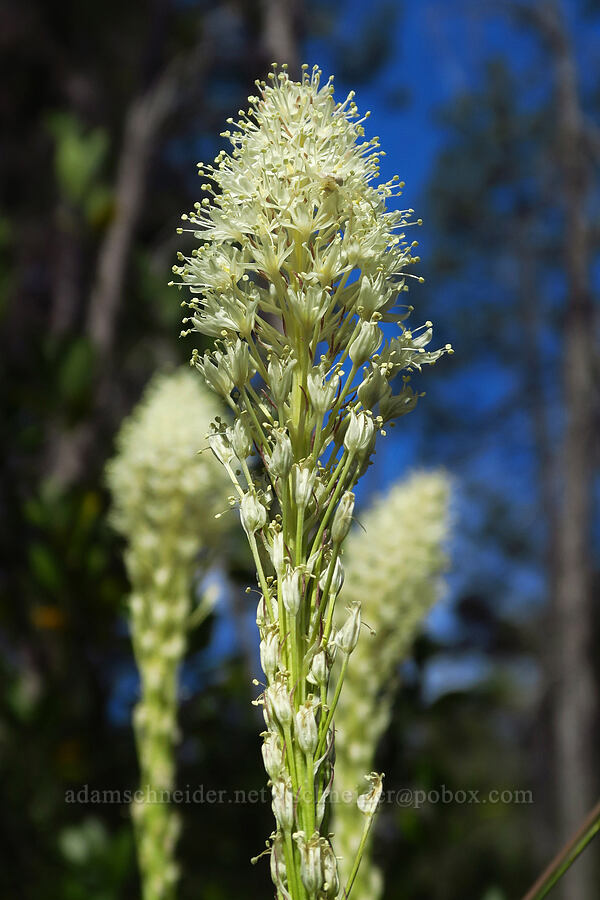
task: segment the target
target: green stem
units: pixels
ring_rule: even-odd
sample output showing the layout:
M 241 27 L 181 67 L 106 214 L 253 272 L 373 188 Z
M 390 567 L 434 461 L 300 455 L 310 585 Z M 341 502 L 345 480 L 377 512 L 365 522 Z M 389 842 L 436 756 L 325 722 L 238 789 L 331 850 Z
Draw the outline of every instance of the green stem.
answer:
M 353 454 L 348 453 L 345 460 L 342 465 L 342 461 L 344 457 L 341 458 L 330 481 L 331 484 L 335 474 L 341 466 L 342 470 L 337 482 L 334 492 L 322 517 L 319 528 L 313 542 L 310 555 L 316 551 L 320 544 L 326 527 L 344 487 L 349 468 L 354 458 Z
M 297 512 L 296 530 L 295 541 L 295 550 L 296 566 L 300 565 L 302 561 L 303 539 L 304 517 L 304 506 L 299 506 Z
M 187 618 L 186 628 L 190 631 L 200 626 L 209 616 L 213 609 L 213 604 L 209 603 L 204 597 Z
M 589 814 L 586 819 L 576 833 L 562 848 L 523 898 L 523 900 L 542 900 L 558 882 L 588 845 L 600 831 L 600 800 Z
M 374 815 L 368 815 L 363 828 L 361 839 L 353 865 L 353 866 L 343 893 L 344 900 L 348 899 L 357 875 L 364 851 L 374 817 Z
M 248 534 L 248 539 L 252 554 L 256 567 L 260 586 L 263 593 L 269 614 L 270 620 L 273 621 L 274 619 L 273 611 L 270 594 L 259 553 L 257 543 L 254 534 Z
M 323 594 L 323 602 L 325 609 L 328 605 L 327 616 L 323 633 L 323 644 L 326 648 L 332 628 L 335 605 L 335 599 L 330 603 L 329 593 L 336 562 L 340 549 L 340 544 L 335 544 L 332 553 L 332 557 L 330 561 L 328 574 Z
M 271 424 L 273 423 L 273 417 L 267 408 L 265 403 L 262 403 L 255 390 L 252 385 L 248 383 L 245 389 L 248 391 L 254 400 L 256 407 L 260 409 L 261 413 L 268 419 Z
M 251 402 L 245 389 L 242 389 L 241 394 L 246 409 L 250 415 L 260 437 L 261 441 L 263 447 L 268 446 L 268 443 L 261 425 L 258 421 L 253 405 Z
M 305 755 L 305 782 L 304 786 L 305 794 L 303 801 L 306 807 L 305 812 L 307 813 L 306 824 L 307 826 L 306 831 L 307 835 L 311 835 L 315 829 L 316 816 L 314 796 L 315 790 L 313 768 L 314 759 L 312 755 Z
M 340 550 L 340 544 L 335 544 L 333 547 L 325 584 L 321 597 L 321 614 L 315 623 L 314 627 L 309 639 L 309 646 L 316 641 L 318 630 L 323 615 L 327 609 L 330 600 L 329 593 L 335 568 L 335 564 Z M 323 641 L 325 646 L 330 633 L 333 616 L 335 601 L 335 597 L 333 602 L 329 607 L 327 614 L 327 618 L 323 634 Z
M 258 372 L 266 383 L 268 383 L 268 373 L 261 356 L 252 337 L 252 332 L 250 331 L 244 336 L 250 347 L 252 357 L 256 363 Z
M 330 414 L 329 422 L 334 423 L 338 413 L 341 408 L 342 404 L 350 389 L 359 368 L 360 367 L 353 364 L 349 375 L 346 380 L 343 388 Z
M 289 771 L 292 781 L 292 786 L 294 794 L 297 794 L 300 784 L 298 773 L 296 755 L 290 725 L 284 726 L 284 735 L 286 747 L 286 753 L 288 760 Z
M 284 850 L 286 858 L 286 869 L 288 880 L 288 884 L 293 900 L 302 900 L 306 895 L 301 881 L 299 875 L 299 871 L 296 863 L 292 839 L 290 833 L 284 833 Z
M 349 654 L 345 654 L 340 674 L 333 699 L 322 727 L 318 745 L 315 756 L 319 758 L 324 748 L 329 728 L 331 724 L 339 699 L 348 664 Z

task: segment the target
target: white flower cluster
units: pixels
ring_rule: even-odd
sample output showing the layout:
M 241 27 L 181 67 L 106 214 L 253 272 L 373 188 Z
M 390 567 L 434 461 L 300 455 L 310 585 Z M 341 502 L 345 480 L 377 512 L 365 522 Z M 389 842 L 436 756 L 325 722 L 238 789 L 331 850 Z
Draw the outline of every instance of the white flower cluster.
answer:
M 407 289 L 408 267 L 419 260 L 412 254 L 417 242 L 408 242 L 404 229 L 416 223 L 413 210 L 387 211 L 385 200 L 402 192 L 398 177 L 378 186 L 371 184 L 379 173 L 378 139 L 364 140 L 363 119 L 359 119 L 352 92 L 342 104 L 334 102 L 332 79 L 321 87 L 319 70 L 299 83 L 290 81 L 284 71 L 267 86 L 260 84 L 260 96 L 249 98 L 253 108 L 236 123 L 238 132 L 224 132 L 234 146 L 231 155 L 221 150 L 213 166 L 199 166 L 207 195 L 186 218 L 194 226 L 190 229 L 201 244 L 173 270 L 192 293 L 189 330 L 218 338 L 218 349 L 193 358 L 212 388 L 230 403 L 232 390 L 242 403 L 257 370 L 276 394 L 256 404 L 270 423 L 277 417 L 291 433 L 292 445 L 298 444 L 295 423 L 288 421 L 292 374 L 308 357 L 304 388 L 316 413 L 329 411 L 342 387 L 342 361 L 349 357 L 354 377 L 362 365 L 368 365 L 361 378 L 361 394 L 351 406 L 372 416 L 378 410 L 377 425 L 411 410 L 416 400 L 406 377 L 400 395 L 392 395 L 390 379 L 436 361 L 445 350 L 425 351 L 432 337 L 431 322 L 413 332 L 403 325 L 412 308 L 398 306 L 398 296 Z M 400 335 L 384 343 L 380 322 L 398 323 Z M 322 450 L 337 424 L 335 417 L 325 429 L 318 450 Z
M 208 426 L 220 409 L 213 395 L 206 391 L 188 369 L 154 378 L 139 405 L 121 427 L 117 440 L 117 454 L 107 467 L 107 478 L 113 497 L 112 524 L 127 540 L 125 558 L 132 589 L 129 604 L 132 641 L 141 679 L 141 698 L 135 709 L 134 718 L 142 787 L 156 792 L 173 790 L 175 774 L 174 751 L 177 732 L 177 670 L 185 651 L 193 577 L 200 549 L 213 548 L 224 529 L 215 523 L 214 514 L 225 505 L 228 488 L 226 475 L 210 453 L 198 453 L 207 443 Z M 140 802 L 133 806 L 145 900 L 169 900 L 173 897 L 178 872 L 173 858 L 179 823 L 175 812 L 165 803 Z
M 349 656 L 358 641 L 362 604 L 357 597 L 340 629 L 333 628 L 334 605 L 344 578 L 339 554 L 351 522 L 354 503 L 353 487 L 368 464 L 383 425 L 414 408 L 417 398 L 410 385 L 411 374 L 449 350 L 427 351 L 432 323 L 411 332 L 405 323 L 411 308 L 398 306 L 398 298 L 406 291 L 416 243 L 406 239 L 406 229 L 415 223 L 412 210 L 389 211 L 385 202 L 403 187 L 397 178 L 376 187 L 379 159 L 377 138 L 367 140 L 351 93 L 342 104 L 334 101 L 332 79 L 322 86 L 319 69 L 305 70 L 301 82 L 292 82 L 285 71 L 271 73 L 268 82 L 257 82 L 258 94 L 229 132 L 232 153 L 220 152 L 213 166 L 200 166 L 205 196 L 185 218 L 199 245 L 174 268 L 179 283 L 191 292 L 186 334 L 195 331 L 216 338 L 213 350 L 193 353 L 192 362 L 236 415 L 232 429 L 216 425 L 209 443 L 234 484 L 242 524 L 255 559 L 261 596 L 257 615 L 266 688 L 260 699 L 265 713 L 265 763 L 272 786 L 276 825 L 271 852 L 273 877 L 280 899 L 335 898 L 341 889 L 324 819 L 333 766 L 333 718 Z M 329 685 L 332 662 L 337 652 L 345 661 L 334 691 Z M 385 341 L 381 323 L 396 323 L 397 336 Z M 263 466 L 248 464 L 254 454 Z
M 389 725 L 399 666 L 406 658 L 424 618 L 441 593 L 442 583 L 440 577 L 447 564 L 444 546 L 448 531 L 449 479 L 443 472 L 416 474 L 397 484 L 359 518 L 365 530 L 353 529 L 346 544 L 345 556 L 348 560 L 341 600 L 350 605 L 362 598 L 363 614 L 371 632 L 361 635 L 348 670 L 336 714 L 336 726 L 342 738 L 338 739 L 334 787 L 338 798 L 362 786 L 365 774 L 372 770 L 379 740 Z M 354 806 L 341 802 L 335 804 L 332 828 L 336 835 L 336 849 L 340 860 L 340 873 L 349 874 L 360 838 L 360 818 Z M 382 893 L 381 875 L 368 861 L 366 853 L 354 887 L 358 896 L 376 900 Z

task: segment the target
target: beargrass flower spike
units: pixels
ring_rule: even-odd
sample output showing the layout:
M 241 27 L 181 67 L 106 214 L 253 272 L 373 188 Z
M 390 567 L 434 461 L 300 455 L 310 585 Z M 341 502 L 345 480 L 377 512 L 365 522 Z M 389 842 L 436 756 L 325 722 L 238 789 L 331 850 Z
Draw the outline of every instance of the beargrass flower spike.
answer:
M 175 283 L 189 290 L 185 334 L 196 332 L 214 338 L 213 350 L 193 353 L 191 361 L 238 418 L 244 417 L 252 439 L 254 460 L 239 457 L 226 463 L 256 566 L 261 598 L 256 611 L 268 684 L 261 698 L 266 726 L 265 741 L 284 748 L 284 769 L 271 779 L 276 824 L 271 839 L 271 870 L 278 897 L 295 899 L 344 897 L 324 816 L 333 777 L 334 741 L 333 718 L 344 678 L 329 683 L 335 653 L 343 654 L 347 667 L 358 633 L 361 609 L 352 605 L 351 619 L 338 640 L 334 628 L 334 604 L 344 579 L 340 558 L 351 511 L 353 487 L 367 466 L 384 423 L 413 409 L 417 398 L 409 382 L 414 372 L 435 361 L 448 349 L 428 351 L 431 332 L 406 328 L 407 308 L 399 303 L 411 279 L 415 243 L 406 236 L 415 221 L 413 209 L 391 210 L 386 205 L 404 187 L 397 177 L 378 185 L 380 154 L 377 138 L 367 138 L 352 93 L 340 103 L 334 99 L 333 78 L 322 84 L 320 70 L 304 67 L 301 82 L 293 82 L 283 67 L 258 84 L 249 109 L 222 134 L 232 145 L 229 153 L 222 150 L 211 165 L 199 165 L 204 196 L 183 221 L 197 243 L 189 255 L 180 254 Z M 279 636 L 279 654 L 273 654 L 272 633 Z M 385 339 L 384 322 L 396 336 Z M 315 746 L 312 715 L 318 728 Z
M 129 618 L 134 652 L 140 675 L 141 697 L 134 711 L 134 725 L 139 759 L 141 800 L 132 806 L 144 900 L 174 900 L 178 873 L 174 855 L 180 819 L 167 800 L 174 787 L 177 731 L 177 671 L 184 654 L 189 626 L 192 586 L 201 550 L 206 561 L 223 538 L 226 519 L 214 520 L 214 515 L 226 505 L 230 485 L 225 473 L 210 452 L 197 453 L 205 445 L 210 422 L 219 413 L 219 402 L 186 369 L 153 378 L 138 406 L 124 422 L 117 438 L 117 454 L 107 468 L 107 479 L 113 497 L 112 524 L 127 540 L 125 560 L 132 591 L 129 600 Z M 210 611 L 211 601 L 207 595 L 193 613 L 196 623 Z

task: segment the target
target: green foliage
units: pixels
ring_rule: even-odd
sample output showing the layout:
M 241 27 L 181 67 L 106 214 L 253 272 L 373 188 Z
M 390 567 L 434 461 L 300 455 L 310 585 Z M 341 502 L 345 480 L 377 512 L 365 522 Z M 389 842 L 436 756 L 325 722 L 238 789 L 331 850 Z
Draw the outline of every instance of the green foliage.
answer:
M 125 824 L 111 835 L 100 818 L 85 818 L 80 824 L 65 827 L 59 834 L 58 841 L 60 851 L 65 861 L 65 871 L 61 878 L 60 885 L 61 900 L 116 900 L 123 896 L 123 887 L 127 880 L 131 868 L 133 852 L 133 840 L 130 828 Z
M 62 195 L 76 207 L 84 210 L 89 217 L 97 212 L 106 190 L 97 183 L 105 165 L 109 147 L 108 135 L 105 129 L 99 128 L 88 130 L 73 114 L 66 112 L 57 112 L 48 117 L 48 128 L 55 141 L 54 164 L 57 185 Z

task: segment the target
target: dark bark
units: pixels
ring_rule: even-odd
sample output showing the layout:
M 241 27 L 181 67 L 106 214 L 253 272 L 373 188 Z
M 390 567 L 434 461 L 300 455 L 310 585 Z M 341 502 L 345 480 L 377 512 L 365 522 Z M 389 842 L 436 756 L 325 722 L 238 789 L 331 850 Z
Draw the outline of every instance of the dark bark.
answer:
M 567 279 L 567 298 L 564 328 L 563 388 L 565 423 L 559 454 L 560 500 L 558 507 L 556 577 L 554 596 L 554 672 L 555 676 L 554 733 L 556 756 L 556 793 L 560 840 L 565 839 L 577 828 L 594 802 L 597 789 L 593 748 L 595 712 L 595 692 L 590 643 L 593 619 L 591 546 L 592 488 L 594 473 L 594 319 L 590 269 L 590 227 L 586 206 L 591 191 L 593 174 L 589 155 L 589 141 L 579 95 L 574 53 L 564 15 L 557 3 L 541 3 L 536 9 L 536 20 L 549 49 L 555 81 L 555 122 L 556 148 L 564 217 L 563 249 Z M 570 900 L 591 900 L 596 894 L 592 854 L 584 855 L 565 878 L 563 891 Z
M 115 189 L 115 213 L 99 249 L 97 265 L 87 307 L 84 328 L 94 351 L 96 372 L 93 414 L 72 430 L 55 429 L 49 437 L 47 470 L 54 481 L 64 487 L 81 478 L 99 431 L 105 423 L 105 414 L 113 385 L 113 376 L 111 363 L 117 330 L 119 310 L 124 298 L 124 290 L 136 229 L 141 216 L 152 160 L 160 145 L 165 124 L 172 113 L 186 84 L 192 83 L 199 89 L 208 59 L 207 49 L 198 45 L 188 58 L 175 60 L 141 94 L 133 100 L 126 114 Z
M 545 360 L 542 345 L 543 312 L 538 281 L 539 259 L 534 236 L 535 228 L 533 209 L 522 208 L 517 215 L 515 255 L 518 266 L 518 298 L 525 336 L 523 358 L 524 385 L 531 423 L 533 445 L 538 465 L 538 508 L 543 525 L 544 541 L 543 559 L 546 594 L 550 602 L 543 618 L 542 634 L 546 636 L 552 627 L 556 581 L 557 519 L 556 462 L 544 386 Z M 530 775 L 536 801 L 532 812 L 535 825 L 533 845 L 536 858 L 540 866 L 550 858 L 556 847 L 556 837 L 552 826 L 553 792 L 549 787 L 554 769 L 553 754 L 547 751 L 552 744 L 552 690 L 554 682 L 554 652 L 544 641 L 538 648 L 541 658 L 542 677 L 531 741 L 532 765 Z
M 263 12 L 263 42 L 267 65 L 274 62 L 287 64 L 291 75 L 295 78 L 299 77 L 301 64 L 300 49 L 301 0 L 263 0 L 262 4 Z

